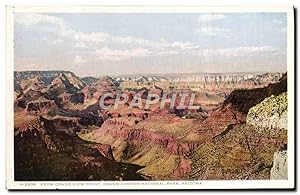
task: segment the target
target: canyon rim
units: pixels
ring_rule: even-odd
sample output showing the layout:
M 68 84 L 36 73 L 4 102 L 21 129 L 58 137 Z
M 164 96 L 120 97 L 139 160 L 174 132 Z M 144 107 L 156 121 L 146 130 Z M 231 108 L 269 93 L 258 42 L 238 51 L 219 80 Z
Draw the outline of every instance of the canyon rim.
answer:
M 292 188 L 294 179 L 293 171 L 294 147 L 292 138 L 294 134 L 294 118 L 293 57 L 288 51 L 291 47 L 293 8 L 267 8 L 256 11 L 249 8 L 249 12 L 238 12 L 238 7 L 222 12 L 201 8 L 196 12 L 191 8 L 171 8 L 179 12 L 153 6 L 154 11 L 141 8 L 139 12 L 130 12 L 122 7 L 95 7 L 96 12 L 79 11 L 58 11 L 53 8 L 45 7 L 38 11 L 15 7 L 8 8 L 8 17 L 11 24 L 12 57 L 13 67 L 9 68 L 12 86 L 8 91 L 10 117 L 7 133 L 8 141 L 14 147 L 8 147 L 7 185 L 9 189 L 115 189 L 140 189 L 147 184 L 155 189 L 169 189 L 268 188 Z M 219 182 L 220 186 L 212 188 L 208 182 Z M 242 182 L 239 187 L 225 182 Z

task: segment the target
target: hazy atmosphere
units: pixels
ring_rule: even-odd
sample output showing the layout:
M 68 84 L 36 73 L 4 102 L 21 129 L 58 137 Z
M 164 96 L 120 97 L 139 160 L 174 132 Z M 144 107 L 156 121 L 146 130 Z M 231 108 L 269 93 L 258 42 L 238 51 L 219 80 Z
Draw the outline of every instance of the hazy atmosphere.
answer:
M 16 13 L 15 18 L 15 35 L 14 39 L 15 57 L 15 70 L 69 70 L 80 76 L 94 75 L 92 76 L 146 73 L 181 73 L 204 72 L 265 72 L 286 71 L 286 29 L 287 21 L 286 14 L 280 13 L 209 14 L 126 14 L 80 14 L 76 13 L 54 14 Z

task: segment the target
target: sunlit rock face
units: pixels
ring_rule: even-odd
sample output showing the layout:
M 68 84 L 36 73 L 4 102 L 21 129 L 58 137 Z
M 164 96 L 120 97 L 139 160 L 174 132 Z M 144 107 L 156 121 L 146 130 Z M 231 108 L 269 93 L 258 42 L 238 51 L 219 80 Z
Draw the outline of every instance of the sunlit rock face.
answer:
M 285 150 L 281 151 L 278 151 L 274 153 L 274 159 L 273 166 L 270 173 L 270 179 L 280 180 L 287 179 L 288 179 L 288 168 L 287 151 Z
M 247 121 L 247 124 L 251 124 L 251 125 L 271 128 L 287 129 L 288 112 L 287 109 L 288 106 L 287 101 L 287 94 L 286 92 L 276 96 L 272 95 L 264 100 L 259 104 L 251 108 L 248 113 L 246 121 Z
M 273 135 L 273 129 L 282 129 L 287 130 L 288 121 L 288 108 L 287 91 L 277 96 L 273 95 L 265 99 L 259 104 L 251 108 L 248 113 L 246 120 L 248 124 L 258 127 L 258 131 L 262 131 L 266 128 L 272 131 L 271 135 Z M 273 165 L 270 171 L 270 179 L 288 179 L 287 164 L 287 150 L 282 150 L 280 149 L 276 151 L 275 150 L 273 160 Z

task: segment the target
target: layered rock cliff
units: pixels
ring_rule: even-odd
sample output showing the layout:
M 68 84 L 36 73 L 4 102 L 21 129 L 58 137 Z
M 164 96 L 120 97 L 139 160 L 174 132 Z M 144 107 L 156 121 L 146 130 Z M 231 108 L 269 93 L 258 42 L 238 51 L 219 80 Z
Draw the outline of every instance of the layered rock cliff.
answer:
M 15 179 L 17 181 L 72 181 L 77 180 L 81 181 L 88 180 L 124 180 L 139 180 L 143 179 L 140 175 L 136 173 L 140 167 L 134 165 L 119 163 L 116 162 L 112 156 L 110 148 L 104 145 L 86 142 L 80 139 L 74 134 L 67 134 L 63 131 L 58 131 L 54 128 L 53 121 L 40 117 L 21 126 L 16 130 L 14 139 Z
M 150 143 L 155 145 L 156 144 L 160 145 L 172 154 L 181 155 L 185 155 L 200 145 L 202 144 L 200 143 L 180 143 L 174 138 L 168 135 L 164 135 L 157 133 L 140 129 L 141 130 L 128 130 L 124 129 L 120 130 L 115 130 L 111 129 L 109 130 L 101 130 L 101 133 L 99 132 L 98 136 L 105 136 L 109 135 L 117 138 L 121 138 L 125 140 L 133 140 L 142 142 L 145 141 L 150 142 Z
M 120 76 L 114 77 L 115 80 L 123 82 L 123 81 L 128 82 L 126 81 L 137 82 L 163 82 L 167 81 L 174 82 L 195 82 L 218 83 L 236 83 L 244 81 L 254 82 L 258 83 L 271 82 L 277 82 L 282 75 L 282 73 L 196 73 L 186 74 L 174 74 L 154 75 L 150 75 L 144 76 L 136 75 Z
M 37 77 L 41 78 L 43 82 L 47 83 L 45 84 L 50 84 L 54 79 L 55 78 L 59 76 L 59 75 L 63 73 L 68 74 L 74 75 L 75 74 L 69 71 L 58 70 L 56 71 L 15 71 L 14 74 L 14 80 L 18 81 L 19 80 L 25 80 Z
M 285 178 L 287 174 L 287 157 L 286 153 L 280 150 L 287 145 L 287 111 L 286 74 L 278 83 L 270 85 L 264 88 L 248 90 L 238 90 L 233 92 L 224 103 L 220 110 L 222 110 L 226 107 L 236 113 L 246 116 L 246 123 L 234 123 L 230 125 L 212 139 L 193 151 L 190 155 L 192 162 L 192 170 L 190 174 L 190 178 L 195 179 L 261 179 L 280 178 Z
M 266 98 L 272 95 L 278 95 L 282 93 L 287 91 L 287 74 L 285 73 L 280 79 L 278 83 L 269 84 L 268 86 L 263 88 L 250 89 L 241 89 L 233 91 L 224 102 L 225 105 L 232 105 L 236 110 L 245 114 L 247 114 L 250 108 L 256 105 L 262 101 Z

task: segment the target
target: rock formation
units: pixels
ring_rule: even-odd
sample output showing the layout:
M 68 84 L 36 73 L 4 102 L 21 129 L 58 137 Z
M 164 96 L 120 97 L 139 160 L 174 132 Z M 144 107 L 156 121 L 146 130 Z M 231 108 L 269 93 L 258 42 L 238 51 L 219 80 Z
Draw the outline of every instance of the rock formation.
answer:
M 224 102 L 224 104 L 230 104 L 237 110 L 242 113 L 247 114 L 250 108 L 256 105 L 262 101 L 266 98 L 272 95 L 278 95 L 282 93 L 287 91 L 287 74 L 284 74 L 280 79 L 278 83 L 274 83 L 270 84 L 266 87 L 262 88 L 248 89 L 242 89 L 233 91 Z
M 98 82 L 92 84 L 85 87 L 82 91 L 84 95 L 85 99 L 85 101 L 92 99 L 98 101 L 103 94 L 107 93 L 111 93 L 115 94 L 116 88 L 116 82 L 110 77 L 106 76 L 99 79 Z
M 212 140 L 207 142 L 200 147 L 193 151 L 190 155 L 192 162 L 192 170 L 190 174 L 190 178 L 195 179 L 264 179 L 275 178 L 283 178 L 287 175 L 286 162 L 287 154 L 279 150 L 287 144 L 287 104 L 286 81 L 286 76 L 284 76 L 279 83 L 271 84 L 265 88 L 257 89 L 233 91 L 220 109 L 212 112 L 215 114 L 226 108 L 236 114 L 240 114 L 240 122 L 233 123 L 223 130 L 218 133 Z M 211 116 L 206 120 L 212 120 Z M 267 95 L 271 96 L 263 99 Z M 246 119 L 246 124 L 242 123 Z M 247 113 L 246 117 L 242 117 Z M 230 115 L 226 114 L 225 117 Z M 273 168 L 271 169 L 273 163 Z
M 48 85 L 49 84 L 53 81 L 53 79 L 57 77 L 62 73 L 70 74 L 74 75 L 75 74 L 69 71 L 61 71 L 57 70 L 59 71 L 15 71 L 14 74 L 14 79 L 15 81 L 19 81 L 33 78 L 37 77 L 41 78 L 41 79 L 44 83 Z
M 247 118 L 247 124 L 263 127 L 266 127 L 272 129 L 272 128 L 287 129 L 288 112 L 287 107 L 287 94 L 286 92 L 276 96 L 272 95 L 269 97 L 265 99 L 259 104 L 251 108 L 248 113 Z
M 124 180 L 139 180 L 144 179 L 135 172 L 140 168 L 137 166 L 117 163 L 109 153 L 107 146 L 103 146 L 100 144 L 89 143 L 80 139 L 76 136 L 67 134 L 62 131 L 56 131 L 52 125 L 52 121 L 44 118 L 38 118 L 30 123 L 20 127 L 15 133 L 14 143 L 15 141 L 15 162 L 15 181 L 67 181 L 98 180 Z
M 79 92 L 84 86 L 83 82 L 79 79 L 72 73 L 61 73 L 61 74 L 53 79 L 51 83 L 45 91 L 46 92 L 50 95 L 55 95 L 57 96 L 65 92 L 67 92 L 73 94 Z
M 39 99 L 32 101 L 28 102 L 26 106 L 26 109 L 27 113 L 36 115 L 46 113 L 51 109 L 57 108 L 56 107 L 56 105 L 54 101 L 53 100 L 49 100 L 43 97 L 40 97 Z
M 90 77 L 84 77 L 80 79 L 82 80 L 82 81 L 88 85 L 90 85 L 97 82 L 99 79 L 100 78 Z
M 258 127 L 258 131 L 264 131 L 264 129 L 268 129 L 272 131 L 271 134 L 272 138 L 275 134 L 274 129 L 278 129 L 288 130 L 288 102 L 287 91 L 277 96 L 272 95 L 264 100 L 259 104 L 251 108 L 248 113 L 247 118 L 247 124 Z M 283 151 L 280 147 L 274 153 L 273 162 L 273 166 L 270 172 L 270 179 L 288 179 L 287 164 L 288 164 L 287 159 L 287 152 L 286 147 Z
M 26 93 L 30 90 L 36 91 L 40 91 L 44 89 L 45 87 L 46 89 L 46 84 L 44 83 L 40 77 L 36 77 L 32 78 L 25 80 L 20 81 L 20 88 L 21 88 L 23 93 L 25 94 Z
M 137 75 L 94 78 L 90 77 L 81 79 L 71 72 L 65 71 L 27 71 L 15 73 L 15 130 L 15 179 L 20 180 L 124 180 L 151 179 L 163 180 L 178 179 L 269 179 L 272 166 L 276 166 L 271 174 L 278 175 L 284 172 L 280 160 L 273 160 L 274 154 L 278 157 L 278 149 L 287 143 L 286 116 L 287 104 L 281 104 L 287 100 L 286 88 L 287 82 L 286 75 L 279 79 L 282 73 L 271 73 L 259 74 L 255 73 L 219 74 L 177 74 L 155 75 Z M 175 107 L 160 109 L 160 104 L 153 104 L 149 108 L 129 107 L 129 103 L 121 104 L 118 108 L 104 109 L 99 106 L 99 100 L 104 93 L 112 93 L 114 97 L 106 99 L 105 104 L 114 102 L 117 94 L 124 93 L 128 95 L 130 102 L 136 94 L 141 94 L 143 106 L 148 94 L 156 94 L 161 98 L 165 93 L 169 99 L 173 93 L 193 93 L 197 94 L 194 105 L 199 105 L 200 109 L 190 110 L 183 108 L 178 108 L 179 99 L 175 99 Z M 187 97 L 184 104 L 185 106 L 191 97 Z
M 274 153 L 274 157 L 273 166 L 271 169 L 270 175 L 270 179 L 281 180 L 288 179 L 288 166 L 287 155 L 287 151 L 285 150 L 281 151 L 278 151 Z

